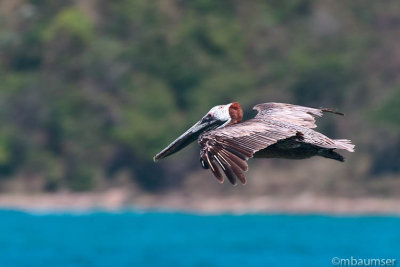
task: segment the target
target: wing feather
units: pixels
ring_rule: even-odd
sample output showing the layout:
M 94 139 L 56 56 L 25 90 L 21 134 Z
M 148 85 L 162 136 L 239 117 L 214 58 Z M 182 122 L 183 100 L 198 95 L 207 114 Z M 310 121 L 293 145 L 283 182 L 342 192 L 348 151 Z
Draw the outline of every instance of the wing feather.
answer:
M 236 183 L 236 176 L 244 185 L 246 182 L 246 180 L 242 171 L 246 171 L 247 169 L 247 163 L 235 155 L 221 148 L 221 147 L 216 146 L 211 148 L 210 147 L 210 152 L 219 164 L 227 176 L 230 182 L 235 185 Z M 234 175 L 233 174 L 233 178 L 231 174 L 227 169 L 231 169 Z
M 240 180 L 242 184 L 246 184 L 246 180 L 244 175 L 240 167 L 233 161 L 228 157 L 224 156 L 222 153 L 218 155 L 222 157 L 225 161 L 230 167 L 230 168 L 238 179 Z
M 248 170 L 248 166 L 246 162 L 247 161 L 244 161 L 240 158 L 234 154 L 229 152 L 230 151 L 224 150 L 222 150 L 218 153 L 220 153 L 228 158 L 236 164 L 242 171 L 246 171 Z
M 209 165 L 212 172 L 218 181 L 221 183 L 223 182 L 223 177 L 216 163 L 213 159 L 211 154 L 210 153 L 206 153 L 206 159 Z
M 253 109 L 259 111 L 255 118 L 262 119 L 282 121 L 288 122 L 296 125 L 309 128 L 313 128 L 317 127 L 315 123 L 315 117 L 321 117 L 323 114 L 323 112 L 327 112 L 336 114 L 341 115 L 345 114 L 329 109 L 325 108 L 311 108 L 302 106 L 283 103 L 262 103 L 264 104 L 259 104 L 253 107 Z
M 271 145 L 282 139 L 297 135 L 297 131 L 292 129 L 281 129 L 276 125 L 257 119 L 253 119 L 248 121 L 214 130 L 204 133 L 199 137 L 200 153 L 202 158 L 206 157 L 212 171 L 219 181 L 221 181 L 215 170 L 217 165 L 221 168 L 230 182 L 235 185 L 237 179 L 245 185 L 246 181 L 244 174 L 248 169 L 247 160 L 253 157 L 254 153 Z
M 236 177 L 233 170 L 236 167 L 229 165 L 229 164 L 226 159 L 219 155 L 213 155 L 213 157 L 215 157 L 221 165 L 225 174 L 229 181 L 232 185 L 236 185 L 237 184 L 236 179 Z

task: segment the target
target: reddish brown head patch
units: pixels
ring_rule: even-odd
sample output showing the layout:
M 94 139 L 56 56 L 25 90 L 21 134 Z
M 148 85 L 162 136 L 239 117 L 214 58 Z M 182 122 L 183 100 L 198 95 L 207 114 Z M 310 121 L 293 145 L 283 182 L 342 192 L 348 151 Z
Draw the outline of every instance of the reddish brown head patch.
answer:
M 229 109 L 229 113 L 231 118 L 229 125 L 239 123 L 242 121 L 243 116 L 243 112 L 241 107 L 239 103 L 238 102 L 234 102 L 230 105 Z

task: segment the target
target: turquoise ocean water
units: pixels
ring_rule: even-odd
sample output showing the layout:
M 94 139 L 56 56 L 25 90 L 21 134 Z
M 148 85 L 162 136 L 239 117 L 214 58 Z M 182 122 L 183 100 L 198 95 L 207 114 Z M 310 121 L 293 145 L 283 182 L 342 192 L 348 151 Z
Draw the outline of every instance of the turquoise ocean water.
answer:
M 96 212 L 82 214 L 66 213 L 29 213 L 2 209 L 0 213 L 0 266 L 333 266 L 331 262 L 333 257 L 346 258 L 353 256 L 359 258 L 397 258 L 400 262 L 400 218 L 388 216 L 370 217 L 346 217 L 313 215 L 213 215 L 209 216 L 177 213 L 149 212 L 122 212 L 118 213 Z

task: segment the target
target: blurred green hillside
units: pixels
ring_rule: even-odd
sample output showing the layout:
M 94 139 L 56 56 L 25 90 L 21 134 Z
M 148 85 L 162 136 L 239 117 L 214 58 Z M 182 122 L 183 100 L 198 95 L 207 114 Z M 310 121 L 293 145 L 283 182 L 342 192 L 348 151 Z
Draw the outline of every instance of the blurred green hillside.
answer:
M 83 1 L 21 0 L 0 0 L 0 191 L 56 192 L 62 190 L 80 191 L 97 190 L 116 185 L 135 185 L 142 190 L 157 192 L 175 188 L 189 188 L 205 183 L 218 187 L 208 172 L 201 172 L 195 145 L 168 160 L 154 164 L 151 157 L 215 105 L 239 101 L 250 116 L 252 106 L 257 103 L 276 101 L 319 107 L 332 107 L 346 113 L 346 117 L 327 116 L 319 121 L 319 129 L 328 136 L 352 139 L 356 146 L 356 154 L 346 154 L 348 160 L 345 164 L 327 163 L 324 158 L 302 162 L 272 161 L 255 163 L 247 176 L 255 181 L 268 180 L 260 170 L 267 170 L 276 186 L 260 183 L 277 193 L 287 183 L 315 183 L 315 174 L 326 177 L 316 191 L 342 194 L 356 188 L 363 194 L 393 195 L 400 193 L 400 1 L 322 1 L 300 0 L 289 1 L 181 0 L 87 0 Z M 307 191 L 313 188 L 295 185 L 294 191 Z M 303 168 L 301 177 L 296 173 Z

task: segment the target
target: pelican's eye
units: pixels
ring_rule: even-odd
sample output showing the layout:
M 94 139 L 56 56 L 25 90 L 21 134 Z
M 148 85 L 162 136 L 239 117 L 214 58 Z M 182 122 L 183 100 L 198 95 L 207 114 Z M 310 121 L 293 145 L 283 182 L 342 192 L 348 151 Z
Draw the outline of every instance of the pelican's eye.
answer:
M 214 118 L 214 113 L 208 113 L 202 118 L 201 122 L 204 123 L 212 121 Z
M 210 121 L 213 117 L 213 115 L 209 113 L 210 114 L 208 114 L 204 117 L 203 117 L 202 121 L 205 122 L 206 122 Z

